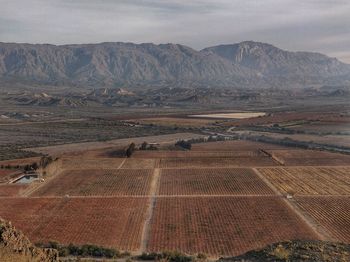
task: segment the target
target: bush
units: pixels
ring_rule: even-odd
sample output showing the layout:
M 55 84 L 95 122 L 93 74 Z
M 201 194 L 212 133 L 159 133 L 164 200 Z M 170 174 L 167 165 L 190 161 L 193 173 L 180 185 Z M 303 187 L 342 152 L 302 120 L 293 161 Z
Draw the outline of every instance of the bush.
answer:
M 45 244 L 39 243 L 35 245 L 37 246 L 45 248 L 52 248 L 58 250 L 59 254 L 59 256 L 63 257 L 70 256 L 96 257 L 103 258 L 118 258 L 122 256 L 127 256 L 128 253 L 126 253 L 120 254 L 120 252 L 114 249 L 106 248 L 94 245 L 87 244 L 87 245 L 78 246 L 71 244 L 67 246 L 61 245 L 60 244 L 56 242 L 51 241 L 47 244 Z
M 150 253 L 142 253 L 142 255 L 138 257 L 139 259 L 144 260 L 165 260 L 171 262 L 190 262 L 194 261 L 194 258 L 181 253 L 176 251 L 165 251 L 167 252 L 157 253 L 154 252 Z
M 175 146 L 178 146 L 188 150 L 192 150 L 191 149 L 192 146 L 190 142 L 183 140 L 181 140 L 177 142 L 176 141 Z

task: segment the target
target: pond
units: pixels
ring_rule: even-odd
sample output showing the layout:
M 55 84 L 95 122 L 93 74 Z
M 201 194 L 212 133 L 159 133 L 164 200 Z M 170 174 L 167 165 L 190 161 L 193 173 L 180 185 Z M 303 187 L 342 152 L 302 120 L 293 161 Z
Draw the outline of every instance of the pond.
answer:
M 22 177 L 15 181 L 14 183 L 19 184 L 28 184 L 36 180 L 38 180 L 38 175 L 26 175 Z

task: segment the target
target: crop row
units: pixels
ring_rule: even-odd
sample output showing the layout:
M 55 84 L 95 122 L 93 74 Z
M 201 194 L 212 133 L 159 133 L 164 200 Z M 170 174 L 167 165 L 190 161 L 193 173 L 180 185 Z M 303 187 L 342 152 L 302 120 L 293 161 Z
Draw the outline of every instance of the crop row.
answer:
M 150 181 L 153 170 L 143 169 L 120 169 L 116 170 L 68 170 L 62 173 L 51 180 L 34 192 L 33 196 L 62 196 L 66 195 L 75 196 L 106 196 L 129 195 L 144 195 L 148 194 Z
M 282 200 L 276 197 L 210 197 L 192 198 L 157 198 L 156 204 L 151 222 L 151 232 L 148 247 L 148 251 L 176 250 L 191 254 L 202 252 L 211 255 L 238 255 L 252 249 L 260 248 L 268 244 L 284 240 L 293 239 L 317 239 L 317 237 L 309 227 L 290 209 L 284 204 Z
M 280 191 L 287 194 L 308 195 L 350 195 L 350 167 L 334 167 L 330 168 L 320 167 L 288 167 L 284 168 L 280 167 L 274 168 L 260 168 L 259 171 Z
M 142 230 L 148 201 L 147 198 L 12 198 L 5 201 L 0 198 L 0 217 L 5 219 L 11 221 L 14 226 L 25 233 L 34 243 L 41 242 L 55 241 L 67 245 L 71 243 L 78 245 L 87 244 L 91 244 L 131 251 L 139 249 L 142 234 Z
M 296 199 L 299 206 L 313 218 L 318 223 L 326 229 L 335 240 L 347 243 L 350 242 L 350 197 L 297 197 Z
M 251 194 L 273 194 L 273 192 L 251 169 L 245 168 L 222 168 L 218 169 L 165 169 L 161 171 L 161 175 L 159 191 L 159 195 L 210 195 L 208 194 L 217 195 Z

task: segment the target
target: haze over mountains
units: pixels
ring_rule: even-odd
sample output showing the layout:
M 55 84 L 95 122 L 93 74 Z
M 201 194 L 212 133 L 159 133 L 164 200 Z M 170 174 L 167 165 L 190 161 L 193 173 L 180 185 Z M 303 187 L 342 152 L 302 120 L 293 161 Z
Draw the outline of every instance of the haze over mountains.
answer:
M 198 51 L 186 46 L 175 44 L 156 44 L 110 43 L 70 45 L 64 45 L 58 46 L 45 44 L 35 45 L 30 44 L 0 43 L 0 82 L 4 84 L 19 83 L 26 85 L 56 85 L 90 87 L 126 87 L 134 88 L 146 86 L 162 86 L 167 85 L 195 87 L 247 87 L 251 88 L 272 87 L 285 88 L 330 85 L 350 85 L 350 65 L 341 62 L 335 58 L 331 58 L 318 53 L 302 52 L 291 52 L 282 50 L 269 44 L 247 41 L 236 44 L 214 46 Z

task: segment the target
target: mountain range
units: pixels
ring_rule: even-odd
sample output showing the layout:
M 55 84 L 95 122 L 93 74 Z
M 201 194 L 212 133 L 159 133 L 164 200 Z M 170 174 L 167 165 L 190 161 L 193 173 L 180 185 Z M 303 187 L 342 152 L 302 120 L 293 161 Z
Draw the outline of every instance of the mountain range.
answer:
M 202 87 L 255 88 L 268 87 L 283 88 L 334 85 L 350 85 L 350 65 L 343 63 L 338 60 L 319 53 L 286 51 L 269 44 L 250 41 L 246 41 L 237 44 L 221 45 L 211 47 L 198 51 L 186 46 L 177 44 L 164 44 L 156 45 L 151 43 L 139 44 L 117 42 L 112 43 L 65 45 L 0 43 L 0 83 L 4 85 L 18 84 L 27 85 L 94 87 L 123 87 L 132 88 L 173 86 L 178 87 Z

